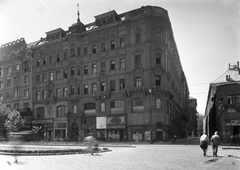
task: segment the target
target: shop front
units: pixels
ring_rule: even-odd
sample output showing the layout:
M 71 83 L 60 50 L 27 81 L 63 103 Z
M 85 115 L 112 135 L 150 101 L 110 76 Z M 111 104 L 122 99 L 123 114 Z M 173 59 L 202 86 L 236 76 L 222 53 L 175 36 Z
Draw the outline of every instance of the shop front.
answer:
M 58 141 L 62 141 L 65 140 L 67 135 L 66 136 L 67 132 L 67 122 L 55 122 L 54 125 L 54 134 L 55 132 L 54 140 Z
M 124 141 L 126 138 L 126 125 L 125 116 L 111 116 L 107 117 L 106 121 L 107 133 L 107 140 L 110 141 L 118 142 L 119 141 Z
M 54 140 L 53 133 L 53 119 L 34 119 L 36 120 L 32 120 L 32 123 L 33 129 L 36 129 L 36 131 L 34 135 L 34 140 L 45 140 L 50 141 Z
M 107 126 L 106 125 L 107 118 L 105 117 L 96 117 L 96 123 L 97 135 L 97 139 L 100 141 L 106 141 L 107 136 L 106 129 Z

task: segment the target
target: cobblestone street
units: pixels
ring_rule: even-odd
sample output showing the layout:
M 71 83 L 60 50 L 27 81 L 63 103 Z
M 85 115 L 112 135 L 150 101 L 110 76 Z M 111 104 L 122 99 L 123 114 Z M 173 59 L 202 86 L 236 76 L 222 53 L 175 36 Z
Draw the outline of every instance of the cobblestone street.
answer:
M 240 156 L 239 151 L 240 150 L 226 149 L 219 148 L 218 157 L 212 157 L 211 146 L 208 151 L 207 157 L 203 157 L 202 151 L 198 145 L 136 145 L 136 147 L 107 147 L 112 150 L 111 152 L 95 154 L 94 156 L 87 154 L 62 155 L 50 156 L 19 156 L 18 159 L 19 163 L 14 163 L 14 157 L 12 156 L 0 155 L 0 169 L 7 170 L 7 169 L 28 170 L 45 170 L 52 169 L 50 170 L 84 169 L 95 170 L 99 169 L 104 170 L 109 170 L 113 169 L 115 170 L 130 169 L 143 170 L 147 169 L 156 170 L 178 170 L 182 169 L 187 170 L 202 170 L 206 169 L 217 170 L 224 170 L 228 169 L 233 170 L 238 170 L 240 167 L 240 159 L 236 157 L 237 158 L 227 157 L 230 155 Z

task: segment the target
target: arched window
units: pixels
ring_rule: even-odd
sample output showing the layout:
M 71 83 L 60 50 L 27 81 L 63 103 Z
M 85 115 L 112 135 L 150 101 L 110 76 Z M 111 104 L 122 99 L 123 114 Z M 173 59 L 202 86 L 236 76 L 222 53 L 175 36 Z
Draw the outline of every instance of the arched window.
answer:
M 61 106 L 57 106 L 57 117 L 65 117 L 67 112 L 66 107 L 65 105 L 59 105 Z
M 41 107 L 37 108 L 37 118 L 45 118 L 45 108 L 44 107 Z

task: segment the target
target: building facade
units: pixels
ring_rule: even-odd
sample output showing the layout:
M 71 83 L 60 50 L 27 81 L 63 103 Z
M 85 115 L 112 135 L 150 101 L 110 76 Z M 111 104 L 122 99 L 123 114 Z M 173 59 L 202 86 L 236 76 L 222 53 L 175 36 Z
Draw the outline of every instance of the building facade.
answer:
M 32 95 L 33 125 L 45 127 L 45 140 L 82 140 L 86 134 L 92 133 L 100 140 L 118 141 L 131 140 L 149 141 L 151 138 L 157 141 L 170 139 L 174 134 L 180 137 L 185 137 L 188 118 L 188 104 L 189 94 L 187 82 L 181 64 L 167 11 L 161 7 L 147 6 L 117 15 L 114 10 L 94 17 L 96 22 L 84 25 L 78 18 L 76 23 L 71 26 L 66 31 L 60 28 L 47 32 L 45 38 L 41 38 L 32 48 Z
M 228 71 L 222 75 L 222 76 L 212 83 L 210 85 L 208 98 L 205 115 L 205 130 L 209 136 L 213 135 L 215 131 L 218 131 L 221 137 L 223 142 L 227 143 L 230 142 L 230 135 L 240 135 L 240 94 L 239 95 L 240 87 L 239 83 L 240 79 L 240 75 L 239 62 L 235 65 L 229 65 Z
M 32 52 L 30 47 L 28 46 L 23 38 L 22 38 L 15 41 L 5 44 L 1 46 L 1 51 L 0 80 L 0 102 L 4 103 L 7 107 L 16 109 L 16 110 L 20 111 L 21 116 L 27 120 L 27 124 L 31 127 L 32 115 Z

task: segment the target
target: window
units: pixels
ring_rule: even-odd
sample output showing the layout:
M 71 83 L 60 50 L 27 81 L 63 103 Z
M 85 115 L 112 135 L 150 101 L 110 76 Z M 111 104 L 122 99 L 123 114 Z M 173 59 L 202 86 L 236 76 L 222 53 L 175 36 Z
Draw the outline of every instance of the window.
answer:
M 7 79 L 7 87 L 10 87 L 11 85 L 11 79 Z
M 71 67 L 71 76 L 74 76 L 75 74 L 75 67 Z
M 7 69 L 7 74 L 11 74 L 11 66 L 8 66 Z
M 61 106 L 57 106 L 57 117 L 65 117 L 66 115 L 66 111 L 67 113 L 66 108 L 66 106 L 64 105 L 59 105 Z
M 84 109 L 87 110 L 95 110 L 96 108 L 96 107 L 95 103 L 87 103 L 86 105 L 85 103 Z
M 105 112 L 105 103 L 101 103 L 101 112 Z
M 49 115 L 52 115 L 53 114 L 53 110 L 51 106 L 49 109 Z
M 88 66 L 84 66 L 84 75 L 87 75 L 88 73 Z
M 40 91 L 37 91 L 36 94 L 36 100 L 40 100 Z
M 2 76 L 2 68 L 0 68 L 0 76 Z
M 233 104 L 233 97 L 234 96 L 230 95 L 228 97 L 228 104 Z
M 75 56 L 75 50 L 76 49 L 72 48 L 70 50 L 70 56 L 73 57 Z
M 156 109 L 160 109 L 161 107 L 161 100 L 160 99 L 156 99 Z
M 51 89 L 49 89 L 49 98 L 52 98 L 53 94 L 53 90 Z
M 0 89 L 3 89 L 3 82 L 1 80 L 0 85 Z
M 84 55 L 88 54 L 88 47 L 84 47 L 83 50 Z
M 9 100 L 12 98 L 11 95 L 10 91 L 9 93 L 8 91 L 6 94 L 6 99 Z
M 47 98 L 47 92 L 48 91 L 44 90 L 42 92 L 42 98 L 45 99 Z
M 63 60 L 67 60 L 67 53 L 66 50 L 63 54 Z
M 71 85 L 71 95 L 74 95 L 75 93 L 75 85 Z
M 60 54 L 57 54 L 57 56 L 56 61 L 59 62 L 60 62 L 61 59 Z
M 20 68 L 19 64 L 16 64 L 15 66 L 15 70 L 18 71 L 20 70 Z
M 138 99 L 134 99 L 133 102 L 133 106 L 143 106 L 143 102 L 141 98 L 136 98 Z
M 80 66 L 78 66 L 77 69 L 77 75 L 80 76 Z
M 105 62 L 101 62 L 101 72 L 104 72 L 105 70 Z
M 125 79 L 120 79 L 120 90 L 124 90 L 125 88 Z
M 121 48 L 125 47 L 125 43 L 124 38 L 120 38 L 120 48 Z
M 42 77 L 44 83 L 47 82 L 47 75 L 44 73 Z
M 0 100 L 3 101 L 3 94 L 0 94 Z
M 115 41 L 113 40 L 111 41 L 110 42 L 110 49 L 115 49 Z
M 135 87 L 140 87 L 141 85 L 141 77 L 136 77 L 135 80 Z
M 30 83 L 29 82 L 29 75 L 24 75 L 24 84 Z
M 84 94 L 88 94 L 88 85 L 86 83 L 84 86 Z
M 111 104 L 111 108 L 124 108 L 124 101 L 122 100 L 115 100 L 117 101 L 112 101 Z
M 24 108 L 29 108 L 29 102 L 24 102 L 23 105 Z
M 111 70 L 115 70 L 115 60 L 111 60 L 110 63 L 110 68 Z
M 135 41 L 136 45 L 138 42 L 139 44 L 141 40 L 141 36 L 140 33 L 139 33 L 135 35 Z
M 40 62 L 41 64 L 40 59 L 37 59 L 37 61 L 36 65 L 39 66 L 40 66 Z
M 40 75 L 36 75 L 36 84 L 39 84 L 40 82 Z
M 158 53 L 156 55 L 156 64 L 161 64 L 161 55 L 162 54 Z
M 23 68 L 24 72 L 30 71 L 30 62 L 28 61 L 24 61 L 23 64 Z
M 79 48 L 78 46 L 77 51 L 78 56 L 80 56 L 80 46 Z
M 77 105 L 73 105 L 73 113 L 76 114 L 77 114 Z
M 69 76 L 67 76 L 68 72 L 67 70 L 63 70 L 63 79 L 65 79 Z
M 95 54 L 97 49 L 96 50 L 96 45 L 92 45 L 92 53 Z
M 46 65 L 47 61 L 45 56 L 43 59 L 43 65 Z
M 63 97 L 67 97 L 67 87 L 64 87 L 63 90 Z
M 53 81 L 53 72 L 50 72 L 49 75 L 49 80 L 52 81 Z
M 29 97 L 29 89 L 24 89 L 24 97 Z
M 14 85 L 19 85 L 19 77 L 14 77 Z
M 106 50 L 105 46 L 105 42 L 102 42 L 101 45 L 101 52 L 105 51 Z
M 141 64 L 141 60 L 140 55 L 136 55 L 135 58 L 135 65 L 140 65 Z
M 236 98 L 236 103 L 239 104 L 240 104 L 240 95 L 237 95 Z
M 60 80 L 61 78 L 60 71 L 56 71 L 56 80 Z
M 115 91 L 115 80 L 110 80 L 110 89 L 111 91 Z
M 101 91 L 106 91 L 106 83 L 105 82 L 101 82 L 101 89 L 100 87 Z
M 120 61 L 120 69 L 125 69 L 125 58 L 121 58 Z
M 14 109 L 18 110 L 19 108 L 19 103 L 14 103 Z
M 98 92 L 97 91 L 97 85 L 98 84 L 94 83 L 92 85 L 92 93 Z
M 54 61 L 54 57 L 52 56 L 50 56 L 50 63 L 51 65 Z
M 61 92 L 60 88 L 57 88 L 56 91 L 56 97 L 59 98 L 61 97 Z
M 157 86 L 161 85 L 161 76 L 157 76 L 159 75 L 155 76 L 155 85 Z
M 45 118 L 45 108 L 44 107 L 41 107 L 37 108 L 37 118 Z
M 15 98 L 19 98 L 19 90 L 14 90 L 14 96 Z
M 97 73 L 97 68 L 96 64 L 93 64 L 92 67 L 92 73 L 95 74 Z

